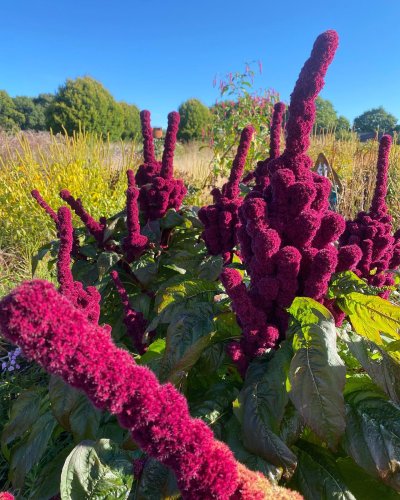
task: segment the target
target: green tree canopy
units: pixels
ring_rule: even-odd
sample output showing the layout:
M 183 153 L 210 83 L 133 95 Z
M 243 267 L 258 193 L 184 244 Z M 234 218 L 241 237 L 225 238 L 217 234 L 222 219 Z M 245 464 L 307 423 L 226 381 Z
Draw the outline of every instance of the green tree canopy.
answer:
M 393 115 L 389 113 L 382 107 L 372 109 L 363 113 L 354 120 L 354 128 L 356 132 L 375 132 L 379 130 L 381 132 L 390 132 L 394 130 L 397 122 L 397 118 Z
M 124 102 L 118 102 L 122 114 L 123 128 L 121 137 L 124 139 L 133 139 L 134 137 L 139 135 L 141 131 L 140 112 L 138 108 L 135 105 Z
M 0 128 L 9 131 L 14 131 L 20 129 L 24 122 L 25 118 L 23 114 L 17 110 L 13 100 L 5 90 L 0 90 Z
M 317 97 L 316 102 L 316 117 L 315 126 L 318 133 L 323 131 L 332 130 L 337 126 L 338 118 L 337 113 L 331 101 L 324 99 L 320 97 Z
M 90 77 L 81 77 L 74 80 L 68 79 L 64 85 L 59 88 L 54 100 L 47 110 L 48 125 L 55 132 L 62 132 L 64 128 L 69 135 L 81 128 L 86 131 L 99 134 L 105 138 L 109 135 L 110 139 L 114 140 L 121 138 L 123 131 L 123 115 L 121 106 L 115 101 L 113 97 L 105 87 L 99 82 Z
M 212 115 L 208 107 L 206 106 L 200 101 L 198 99 L 192 98 L 181 104 L 178 110 L 181 118 L 179 131 L 178 134 L 178 139 L 184 141 L 197 140 L 201 140 L 207 132 L 210 126 L 212 118 Z
M 21 129 L 26 130 L 34 130 L 38 131 L 42 130 L 46 130 L 46 120 L 45 111 L 48 105 L 40 96 L 36 98 L 32 98 L 25 96 L 18 96 L 13 99 L 16 108 L 18 112 L 22 113 L 24 117 L 24 121 L 21 125 Z

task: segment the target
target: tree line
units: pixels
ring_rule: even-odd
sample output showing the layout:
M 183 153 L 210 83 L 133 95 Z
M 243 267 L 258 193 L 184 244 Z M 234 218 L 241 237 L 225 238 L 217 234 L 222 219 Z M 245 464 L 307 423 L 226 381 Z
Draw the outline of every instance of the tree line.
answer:
M 0 129 L 13 132 L 20 130 L 29 130 L 40 131 L 51 130 L 56 133 L 65 131 L 69 134 L 81 129 L 115 140 L 120 139 L 131 139 L 140 133 L 140 120 L 138 107 L 133 104 L 116 101 L 109 91 L 99 82 L 88 76 L 75 79 L 68 79 L 55 94 L 46 93 L 40 94 L 36 97 L 18 96 L 13 98 L 4 90 L 0 90 Z M 315 129 L 316 133 L 331 131 L 341 135 L 353 130 L 358 133 L 387 133 L 400 132 L 400 126 L 397 122 L 397 118 L 382 107 L 369 110 L 356 117 L 352 126 L 346 117 L 338 115 L 332 103 L 328 100 L 318 97 L 316 103 L 317 108 Z M 210 108 L 194 97 L 182 103 L 178 110 L 181 116 L 179 136 L 180 141 L 204 140 L 215 116 L 214 110 L 216 105 Z

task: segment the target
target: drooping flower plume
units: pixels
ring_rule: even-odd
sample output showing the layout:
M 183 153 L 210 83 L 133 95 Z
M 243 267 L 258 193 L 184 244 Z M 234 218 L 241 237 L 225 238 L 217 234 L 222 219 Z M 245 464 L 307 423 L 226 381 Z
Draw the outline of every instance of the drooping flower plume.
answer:
M 74 280 L 71 270 L 71 254 L 73 246 L 73 230 L 71 212 L 67 207 L 61 207 L 58 211 L 58 230 L 60 242 L 57 264 L 57 275 L 61 294 L 68 298 L 75 307 L 83 311 L 89 320 L 94 323 L 98 322 L 100 315 L 100 303 L 101 297 L 95 286 L 89 286 L 85 289 L 82 283 Z
M 214 204 L 200 208 L 198 215 L 201 221 L 204 225 L 204 230 L 202 236 L 211 255 L 222 255 L 225 262 L 229 262 L 232 256 L 232 252 L 237 243 L 237 232 L 239 224 L 239 220 L 238 211 L 243 201 L 240 195 L 239 183 L 243 173 L 248 152 L 255 129 L 251 126 L 247 126 L 242 130 L 239 146 L 232 167 L 229 180 L 221 189 L 215 188 L 212 192 Z
M 117 272 L 112 270 L 111 275 L 117 291 L 121 299 L 124 310 L 124 323 L 127 330 L 127 334 L 131 339 L 134 346 L 138 353 L 142 355 L 147 349 L 147 342 L 144 341 L 144 336 L 147 326 L 147 322 L 142 313 L 137 311 L 130 306 L 128 295 L 125 288 L 122 283 Z
M 327 31 L 317 38 L 310 57 L 303 67 L 291 97 L 287 126 L 286 148 L 280 156 L 269 158 L 260 178 L 268 176 L 262 183 L 265 188 L 261 194 L 259 185 L 247 196 L 239 211 L 241 224 L 238 230 L 238 236 L 243 262 L 250 277 L 250 285 L 247 289 L 244 284 L 236 283 L 236 287 L 227 286 L 227 292 L 233 300 L 233 307 L 238 311 L 239 303 L 251 305 L 253 317 L 265 318 L 250 336 L 247 332 L 242 312 L 236 312 L 244 331 L 242 341 L 228 347 L 243 364 L 243 358 L 248 361 L 267 347 L 274 347 L 280 339 L 284 338 L 288 324 L 288 315 L 286 311 L 297 294 L 310 297 L 324 303 L 329 281 L 337 266 L 337 251 L 333 244 L 344 230 L 345 224 L 343 217 L 329 210 L 329 197 L 331 186 L 329 180 L 311 171 L 312 161 L 307 152 L 316 111 L 315 100 L 324 83 L 324 76 L 338 46 L 338 37 L 335 31 Z M 272 152 L 272 156 L 278 155 L 278 133 L 284 109 L 277 106 Z M 237 300 L 235 290 L 240 290 L 241 298 Z M 225 269 L 222 276 L 223 281 L 227 281 Z
M 212 432 L 202 420 L 191 418 L 186 400 L 171 384 L 160 385 L 155 376 L 148 368 L 136 365 L 131 355 L 113 344 L 109 329 L 90 322 L 82 311 L 76 309 L 70 301 L 57 292 L 52 284 L 37 280 L 22 285 L 0 301 L 0 329 L 5 338 L 21 347 L 26 357 L 38 363 L 50 373 L 60 376 L 70 385 L 85 392 L 94 405 L 116 414 L 120 424 L 130 430 L 132 437 L 145 452 L 173 470 L 183 497 L 191 500 L 213 498 L 222 500 L 235 499 L 258 499 L 268 488 L 268 481 L 251 481 L 256 477 L 235 461 L 232 453 L 226 445 L 214 439 Z M 294 493 L 288 498 L 299 498 L 298 494 Z
M 50 216 L 53 221 L 57 224 L 58 222 L 57 214 L 55 212 L 46 202 L 41 195 L 39 191 L 35 189 L 31 191 L 31 193 L 32 197 L 36 200 L 39 206 L 44 209 L 45 212 Z
M 104 218 L 99 222 L 94 219 L 84 208 L 82 202 L 79 198 L 75 199 L 67 189 L 63 189 L 60 193 L 60 197 L 71 207 L 79 218 L 80 218 L 90 234 L 94 237 L 99 245 L 103 245 L 104 241 L 105 222 Z
M 164 150 L 159 172 L 152 160 L 154 154 L 149 146 L 147 146 L 147 162 L 145 157 L 145 163 L 140 167 L 136 176 L 136 182 L 140 186 L 139 201 L 140 207 L 146 220 L 154 220 L 163 217 L 169 209 L 173 209 L 178 210 L 187 191 L 182 180 L 173 178 L 173 163 L 176 140 L 179 125 L 180 117 L 177 112 L 171 112 L 168 116 L 168 126 L 165 141 Z M 147 140 L 145 139 L 145 149 Z
M 128 180 L 127 199 L 126 209 L 127 213 L 127 224 L 128 234 L 123 243 L 123 248 L 127 261 L 131 262 L 142 255 L 146 248 L 148 243 L 148 238 L 140 233 L 141 229 L 140 227 L 138 202 L 139 190 L 136 186 L 134 174 L 132 170 L 128 170 L 127 173 Z

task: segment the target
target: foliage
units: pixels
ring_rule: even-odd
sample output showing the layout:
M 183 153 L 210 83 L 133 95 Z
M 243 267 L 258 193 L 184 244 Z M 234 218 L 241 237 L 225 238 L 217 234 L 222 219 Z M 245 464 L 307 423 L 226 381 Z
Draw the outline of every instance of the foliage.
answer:
M 14 102 L 5 90 L 0 90 L 0 128 L 1 128 L 7 131 L 14 131 L 18 130 L 24 121 L 24 115 L 19 111 L 17 109 Z
M 336 126 L 338 119 L 337 113 L 333 106 L 332 102 L 326 99 L 324 99 L 318 96 L 316 100 L 316 117 L 315 126 L 318 132 L 330 130 L 333 130 Z
M 128 137 L 132 129 L 124 130 L 124 121 L 127 116 L 126 106 L 119 106 L 110 93 L 101 83 L 89 77 L 83 77 L 73 80 L 67 80 L 65 84 L 60 87 L 47 111 L 48 126 L 56 133 L 65 131 L 71 135 L 78 130 L 97 133 L 104 138 L 119 139 L 124 132 Z
M 387 112 L 383 107 L 379 107 L 367 111 L 363 113 L 359 116 L 354 119 L 354 128 L 356 132 L 372 132 L 374 133 L 378 131 L 382 133 L 388 133 L 393 131 L 397 123 L 397 118 L 393 115 Z
M 24 119 L 20 126 L 22 130 L 31 130 L 40 131 L 47 130 L 46 113 L 47 108 L 53 100 L 54 96 L 51 94 L 39 94 L 39 96 L 35 98 L 24 96 L 18 96 L 13 99 L 14 104 L 17 110 L 24 115 Z
M 129 104 L 125 102 L 119 102 L 118 104 L 123 117 L 123 121 L 121 137 L 123 140 L 136 138 L 140 133 L 140 124 L 139 109 L 135 105 Z
M 203 140 L 208 136 L 209 128 L 210 130 L 212 116 L 209 108 L 197 99 L 192 98 L 187 100 L 179 106 L 178 111 L 181 118 L 180 127 L 178 135 L 178 139 L 184 141 L 199 140 Z
M 220 174 L 226 175 L 230 167 L 234 154 L 236 145 L 238 144 L 241 132 L 244 127 L 250 124 L 255 128 L 256 135 L 249 152 L 247 160 L 247 169 L 257 161 L 265 159 L 265 145 L 269 139 L 269 127 L 274 103 L 279 100 L 278 94 L 272 90 L 252 90 L 255 76 L 255 71 L 250 65 L 246 65 L 245 71 L 241 72 L 229 73 L 225 78 L 220 80 L 219 85 L 220 100 L 210 108 L 213 116 L 210 143 L 213 151 L 213 158 L 211 162 L 213 181 Z

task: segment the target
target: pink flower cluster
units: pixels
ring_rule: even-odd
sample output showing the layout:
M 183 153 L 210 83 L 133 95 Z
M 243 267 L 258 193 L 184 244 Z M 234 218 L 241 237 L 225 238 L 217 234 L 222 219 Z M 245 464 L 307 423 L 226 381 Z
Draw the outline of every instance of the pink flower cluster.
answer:
M 126 209 L 127 213 L 127 224 L 128 234 L 123 243 L 123 248 L 126 259 L 129 263 L 141 256 L 146 249 L 148 244 L 148 238 L 140 233 L 141 229 L 139 219 L 139 210 L 137 201 L 139 194 L 139 190 L 136 186 L 134 174 L 132 170 L 128 170 L 127 173 L 128 180 L 127 199 Z
M 60 242 L 57 265 L 57 274 L 60 287 L 59 289 L 62 294 L 67 297 L 76 308 L 82 310 L 90 322 L 97 324 L 100 316 L 100 303 L 101 297 L 95 286 L 89 286 L 85 289 L 80 281 L 74 281 L 71 270 L 71 253 L 73 245 L 73 230 L 71 212 L 67 207 L 61 207 L 58 211 L 58 230 Z
M 369 212 L 360 212 L 355 219 L 346 223 L 346 228 L 339 241 L 341 251 L 352 246 L 354 255 L 357 251 L 358 261 L 354 270 L 357 275 L 365 279 L 370 284 L 378 287 L 394 285 L 393 279 L 388 270 L 397 268 L 400 264 L 400 243 L 393 234 L 392 219 L 388 212 L 385 199 L 387 192 L 389 161 L 389 156 L 392 140 L 389 135 L 384 135 L 380 142 L 377 167 L 376 185 L 372 202 Z M 348 270 L 348 263 L 345 255 L 339 260 L 338 271 Z
M 131 307 L 127 293 L 118 275 L 117 271 L 112 271 L 111 275 L 123 305 L 124 311 L 124 323 L 126 327 L 128 336 L 130 337 L 135 348 L 141 356 L 147 349 L 147 345 L 154 334 L 150 336 L 146 343 L 144 336 L 147 326 L 147 322 L 142 313 L 137 311 Z
M 154 148 L 150 123 L 150 113 L 147 111 L 142 111 L 141 115 L 142 127 L 142 132 L 144 143 L 144 164 L 140 166 L 136 175 L 136 183 L 140 188 L 139 201 L 141 210 L 146 220 L 154 220 L 163 217 L 170 208 L 178 210 L 187 191 L 182 180 L 173 178 L 173 167 L 174 153 L 179 125 L 180 117 L 177 112 L 171 112 L 168 116 L 168 124 L 162 160 L 160 163 L 156 161 L 154 153 Z
M 230 262 L 233 250 L 237 244 L 237 231 L 239 224 L 238 210 L 242 203 L 242 199 L 240 195 L 239 183 L 243 173 L 248 152 L 254 131 L 253 126 L 247 126 L 242 131 L 239 145 L 236 156 L 233 163 L 229 180 L 222 188 L 222 192 L 216 187 L 212 192 L 214 204 L 200 208 L 198 215 L 204 226 L 204 230 L 202 236 L 211 255 L 222 255 L 225 262 Z
M 37 362 L 50 373 L 58 375 L 73 387 L 83 390 L 96 406 L 116 414 L 121 425 L 130 430 L 132 437 L 145 452 L 170 468 L 175 472 L 179 487 L 185 499 L 198 500 L 217 498 L 221 500 L 236 499 L 258 499 L 270 484 L 265 479 L 261 485 L 254 480 L 256 476 L 239 465 L 226 445 L 214 439 L 212 431 L 200 420 L 191 418 L 186 400 L 171 384 L 160 385 L 155 376 L 148 368 L 136 365 L 131 355 L 113 344 L 109 329 L 89 321 L 84 313 L 75 307 L 68 298 L 59 294 L 52 284 L 37 280 L 22 285 L 0 301 L 0 329 L 5 338 L 19 345 L 27 358 Z M 295 492 L 292 498 L 300 498 Z
M 8 492 L 0 492 L 0 500 L 14 500 L 15 497 L 10 493 Z
M 286 311 L 297 294 L 323 302 L 331 276 L 335 271 L 338 261 L 338 252 L 333 244 L 345 229 L 345 222 L 342 216 L 330 211 L 328 202 L 331 186 L 329 180 L 311 171 L 312 160 L 307 155 L 315 114 L 315 100 L 324 83 L 324 77 L 338 45 L 338 37 L 335 31 L 327 31 L 317 38 L 310 57 L 303 67 L 291 97 L 287 127 L 286 150 L 278 157 L 280 129 L 284 107 L 276 105 L 271 152 L 271 157 L 259 167 L 257 185 L 247 196 L 239 211 L 240 225 L 238 235 L 243 262 L 250 277 L 250 285 L 248 289 L 240 281 L 240 276 L 227 269 L 223 271 L 222 278 L 243 329 L 243 336 L 240 343 L 230 344 L 229 349 L 242 373 L 248 361 L 268 347 L 274 347 L 280 339 L 284 338 L 288 324 L 288 315 Z

